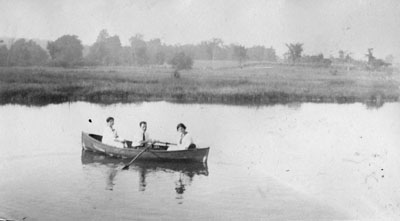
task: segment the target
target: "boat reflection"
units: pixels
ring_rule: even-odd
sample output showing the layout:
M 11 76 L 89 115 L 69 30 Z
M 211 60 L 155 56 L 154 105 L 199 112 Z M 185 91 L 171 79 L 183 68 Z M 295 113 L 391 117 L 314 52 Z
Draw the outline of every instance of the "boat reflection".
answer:
M 183 194 L 186 189 L 186 186 L 190 185 L 194 177 L 198 175 L 203 176 L 207 176 L 209 175 L 207 164 L 201 163 L 184 163 L 180 162 L 176 163 L 172 162 L 148 162 L 138 161 L 131 165 L 129 170 L 133 170 L 139 172 L 139 191 L 145 191 L 147 183 L 146 180 L 146 176 L 150 173 L 159 172 L 174 173 L 176 178 L 175 179 L 175 190 L 178 196 Z M 109 170 L 107 176 L 107 184 L 106 189 L 113 190 L 114 183 L 114 179 L 118 171 L 116 168 L 123 165 L 128 163 L 131 159 L 125 159 L 109 157 L 104 155 L 105 154 L 91 152 L 91 151 L 82 150 L 81 161 L 83 165 L 96 165 L 100 164 L 109 167 Z

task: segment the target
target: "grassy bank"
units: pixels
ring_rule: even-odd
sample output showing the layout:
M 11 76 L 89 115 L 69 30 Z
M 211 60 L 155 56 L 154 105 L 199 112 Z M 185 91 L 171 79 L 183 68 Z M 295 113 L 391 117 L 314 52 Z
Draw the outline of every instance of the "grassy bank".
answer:
M 246 104 L 264 104 L 298 102 L 369 102 L 398 101 L 400 92 L 400 82 L 399 73 L 374 72 L 362 71 L 332 71 L 332 69 L 297 67 L 276 65 L 267 66 L 252 66 L 241 68 L 227 66 L 215 69 L 196 67 L 191 71 L 181 71 L 181 78 L 177 79 L 172 77 L 173 70 L 165 67 L 104 67 L 71 69 L 53 68 L 0 68 L 0 103 L 39 104 L 55 103 L 71 101 L 85 101 L 102 103 L 150 101 L 161 100 L 176 102 L 192 102 Z

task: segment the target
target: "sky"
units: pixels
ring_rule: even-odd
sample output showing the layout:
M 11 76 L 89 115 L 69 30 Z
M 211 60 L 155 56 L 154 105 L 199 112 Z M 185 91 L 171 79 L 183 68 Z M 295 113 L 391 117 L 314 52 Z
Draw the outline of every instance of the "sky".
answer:
M 340 49 L 351 53 L 354 58 L 366 60 L 367 48 L 374 48 L 374 56 L 384 59 L 387 55 L 394 55 L 396 62 L 400 62 L 400 1 L 396 0 L 234 0 L 95 0 L 0 0 L 0 37 L 5 37 L 50 40 L 55 40 L 65 34 L 77 35 L 83 44 L 90 45 L 96 41 L 97 36 L 102 29 L 106 29 L 110 35 L 119 35 L 123 45 L 128 45 L 128 39 L 138 33 L 142 34 L 145 40 L 159 38 L 166 44 L 196 44 L 214 38 L 221 38 L 225 44 L 235 43 L 247 46 L 261 45 L 275 48 L 279 57 L 287 51 L 285 43 L 303 43 L 304 53 L 309 55 L 322 53 L 327 57 L 331 55 L 337 57 Z

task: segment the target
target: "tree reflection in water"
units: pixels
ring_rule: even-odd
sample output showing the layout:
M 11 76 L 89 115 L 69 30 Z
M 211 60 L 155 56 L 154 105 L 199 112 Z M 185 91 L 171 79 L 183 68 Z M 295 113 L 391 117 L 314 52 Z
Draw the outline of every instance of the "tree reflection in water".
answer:
M 139 174 L 139 191 L 145 191 L 147 185 L 146 178 L 148 173 L 155 172 L 175 173 L 175 190 L 177 194 L 177 199 L 183 199 L 183 194 L 188 186 L 192 183 L 194 176 L 201 175 L 208 176 L 208 171 L 207 164 L 199 163 L 187 163 L 165 162 L 149 162 L 137 161 L 130 167 L 130 171 L 137 171 Z M 118 171 L 117 167 L 127 163 L 132 159 L 123 159 L 108 157 L 100 153 L 96 153 L 88 151 L 83 150 L 81 158 L 82 164 L 87 165 L 92 165 L 101 164 L 109 167 L 107 174 L 106 189 L 112 191 L 115 184 L 114 181 Z

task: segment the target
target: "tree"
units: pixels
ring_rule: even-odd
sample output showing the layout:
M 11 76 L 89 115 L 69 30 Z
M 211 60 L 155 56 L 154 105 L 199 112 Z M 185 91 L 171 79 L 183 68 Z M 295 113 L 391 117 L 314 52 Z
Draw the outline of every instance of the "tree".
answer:
M 16 65 L 20 66 L 43 65 L 47 62 L 48 58 L 48 56 L 45 50 L 38 45 L 38 44 L 31 40 L 27 41 L 24 39 L 18 39 L 18 40 L 14 42 L 11 46 L 9 51 L 8 52 L 6 64 L 12 65 L 12 66 Z
M 247 50 L 247 54 L 249 59 L 252 60 L 262 61 L 264 59 L 264 55 L 266 48 L 263 46 L 253 46 Z
M 288 49 L 287 56 L 288 54 L 288 59 L 292 61 L 293 64 L 297 62 L 296 61 L 300 59 L 303 51 L 303 44 L 301 43 L 292 43 L 290 44 L 286 44 L 286 45 Z
M 339 56 L 338 54 L 338 59 L 337 59 L 339 62 L 346 63 L 352 62 L 353 58 L 352 60 L 351 54 L 353 53 L 347 51 L 341 50 L 338 51 Z
M 393 64 L 394 58 L 394 56 L 390 54 L 385 57 L 385 62 L 389 64 Z
M 367 52 L 368 50 L 368 53 L 366 55 L 368 59 L 368 63 L 371 64 L 372 64 L 375 59 L 376 59 L 373 55 L 373 48 L 368 48 Z
M 8 55 L 8 50 L 6 46 L 5 45 L 1 45 L 0 48 L 0 66 L 5 66 L 7 65 Z
M 351 56 L 352 53 L 350 52 L 348 52 L 345 57 L 345 61 L 347 62 L 351 62 L 353 59 Z
M 216 54 L 219 49 L 220 51 L 222 44 L 223 46 L 223 42 L 221 39 L 217 38 L 213 38 L 213 39 L 206 41 L 201 42 L 199 46 L 200 50 L 204 51 L 203 55 L 204 54 L 206 59 L 211 61 L 211 67 L 213 67 L 213 62 L 215 59 Z
M 109 37 L 106 41 L 106 49 L 107 53 L 106 60 L 106 64 L 117 65 L 121 64 L 122 45 L 120 40 L 119 36 L 115 35 L 111 37 Z
M 375 70 L 380 69 L 380 68 L 389 66 L 390 64 L 385 62 L 381 59 L 378 59 L 374 57 L 373 52 L 373 48 L 368 48 L 368 53 L 366 55 L 368 59 L 368 64 L 367 68 L 370 69 Z
M 273 62 L 277 61 L 277 58 L 275 49 L 271 46 L 270 48 L 266 48 L 264 52 L 264 60 L 268 61 L 272 61 Z
M 67 67 L 74 66 L 82 64 L 82 55 L 83 47 L 80 41 L 77 36 L 73 35 L 64 35 L 53 42 L 49 42 L 47 46 L 52 59 L 53 65 L 58 66 Z
M 28 50 L 27 47 L 27 43 L 25 39 L 19 39 L 13 43 L 10 48 L 9 52 L 9 56 L 8 61 L 9 65 L 14 66 L 16 65 L 21 66 L 25 66 L 29 65 L 28 63 L 28 59 L 29 61 L 31 55 L 30 55 Z
M 247 55 L 250 60 L 254 60 L 261 61 L 265 60 L 268 61 L 276 61 L 276 53 L 274 48 L 270 47 L 271 48 L 266 48 L 263 46 L 254 46 L 252 47 L 247 49 Z
M 105 29 L 99 32 L 96 42 L 90 47 L 89 55 L 88 53 L 87 59 L 92 63 L 106 65 L 118 65 L 122 63 L 122 45 L 118 35 L 112 36 L 111 37 Z
M 132 46 L 134 60 L 136 64 L 141 66 L 147 64 L 148 62 L 147 47 L 146 43 L 143 39 L 143 35 L 139 34 L 134 35 L 136 36 L 130 38 L 131 48 Z
M 149 63 L 153 64 L 157 64 L 159 65 L 164 64 L 165 60 L 165 53 L 163 49 L 163 46 L 160 39 L 158 38 L 146 42 L 146 49 L 149 59 Z
M 154 63 L 160 65 L 164 64 L 165 60 L 166 60 L 166 56 L 164 52 L 163 51 L 159 51 L 155 54 L 155 58 Z
M 99 34 L 97 38 L 96 42 L 102 42 L 106 41 L 106 39 L 110 37 L 108 31 L 106 29 L 102 29 Z
M 214 60 L 215 53 L 217 49 L 223 45 L 223 41 L 221 39 L 217 38 L 213 38 L 213 39 L 206 41 L 201 42 L 201 44 L 200 44 L 204 49 L 207 55 L 207 59 L 210 60 Z
M 179 52 L 178 54 L 177 52 L 169 62 L 169 64 L 171 64 L 175 70 L 174 73 L 174 77 L 179 78 L 179 72 L 180 70 L 191 69 L 193 64 L 193 62 L 192 58 L 188 56 L 183 52 Z
M 241 67 L 242 67 L 243 60 L 244 61 L 247 57 L 247 50 L 244 46 L 238 45 L 233 45 L 233 52 L 232 57 L 237 60 L 238 60 L 240 68 Z
M 130 46 L 123 46 L 121 52 L 121 60 L 122 64 L 131 65 L 135 64 L 134 63 L 134 61 L 132 49 Z
M 312 55 L 310 56 L 306 55 L 301 58 L 301 61 L 308 64 L 313 66 L 324 67 L 329 67 L 331 65 L 332 61 L 329 59 L 324 58 L 323 54 L 321 53 L 317 55 Z
M 345 59 L 345 52 L 343 50 L 339 50 L 338 54 L 339 52 L 339 59 L 340 61 L 344 61 Z

